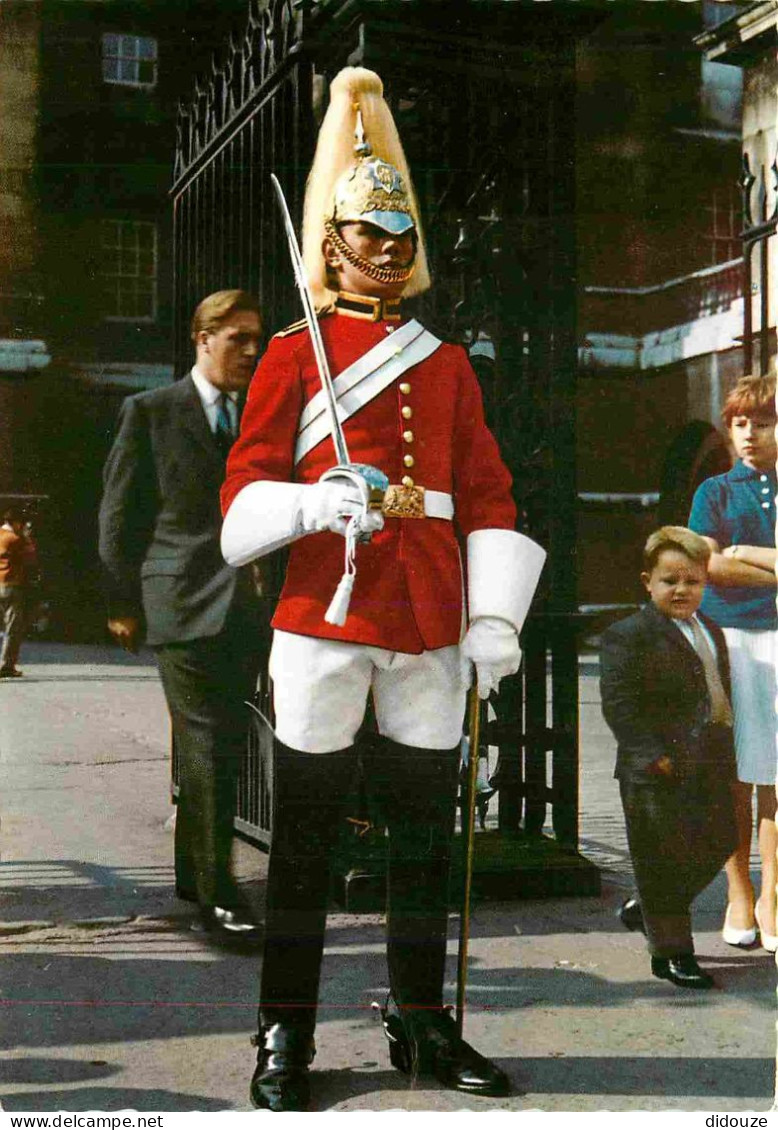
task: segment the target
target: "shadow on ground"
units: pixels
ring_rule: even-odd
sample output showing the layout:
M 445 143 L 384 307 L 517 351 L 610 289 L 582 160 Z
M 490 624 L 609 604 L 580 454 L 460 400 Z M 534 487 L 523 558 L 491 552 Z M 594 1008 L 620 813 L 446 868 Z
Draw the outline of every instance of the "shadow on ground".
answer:
M 184 1092 L 159 1089 L 89 1087 L 76 1090 L 51 1090 L 28 1094 L 0 1095 L 4 1111 L 64 1111 L 68 1112 L 91 1111 L 188 1112 L 200 1111 L 211 1112 L 235 1109 L 232 1105 L 226 1106 L 223 1100 L 193 1095 Z

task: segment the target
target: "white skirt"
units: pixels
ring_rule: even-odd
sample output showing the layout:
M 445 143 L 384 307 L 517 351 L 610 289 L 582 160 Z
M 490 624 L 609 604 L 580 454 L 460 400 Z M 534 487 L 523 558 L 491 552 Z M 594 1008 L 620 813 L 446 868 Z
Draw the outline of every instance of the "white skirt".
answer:
M 732 681 L 732 702 L 734 717 L 734 735 L 737 758 L 737 774 L 740 781 L 760 785 L 775 785 L 778 766 L 778 707 L 776 701 L 778 693 L 778 630 L 724 627 L 723 631 L 728 647 Z

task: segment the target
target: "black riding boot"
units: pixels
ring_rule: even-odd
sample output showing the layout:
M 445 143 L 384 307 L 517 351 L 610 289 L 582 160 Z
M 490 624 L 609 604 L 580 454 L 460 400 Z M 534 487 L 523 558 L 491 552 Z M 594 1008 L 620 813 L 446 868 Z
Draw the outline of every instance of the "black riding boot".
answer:
M 323 755 L 298 752 L 278 743 L 274 759 L 272 838 L 266 890 L 266 917 L 260 995 L 257 1067 L 251 1082 L 251 1099 L 254 1106 L 278 1112 L 307 1110 L 310 1094 L 308 1068 L 315 1054 L 314 1033 L 326 918 L 331 855 L 355 763 L 353 748 Z
M 446 956 L 450 855 L 454 829 L 460 754 L 459 747 L 445 751 L 408 747 L 384 740 L 371 774 L 389 831 L 389 860 L 387 914 L 387 951 L 392 999 L 382 1011 L 392 1065 L 411 1074 L 431 1074 L 447 1087 L 480 1095 L 506 1095 L 510 1088 L 506 1075 L 459 1038 L 454 1021 L 442 1003 Z
M 446 1087 L 471 1094 L 489 1097 L 501 1097 L 510 1094 L 511 1084 L 506 1074 L 459 1036 L 456 1023 L 448 1009 L 407 1010 L 398 1008 L 390 996 L 381 1011 L 381 1015 L 385 1033 L 390 1046 L 390 1060 L 393 1066 L 413 1077 L 430 1074 Z
M 376 768 L 379 793 L 389 835 L 389 856 L 387 890 L 387 954 L 391 989 L 399 1007 L 416 1010 L 441 1009 L 445 973 L 450 855 L 454 828 L 460 749 L 442 751 L 419 749 L 384 740 L 382 765 Z

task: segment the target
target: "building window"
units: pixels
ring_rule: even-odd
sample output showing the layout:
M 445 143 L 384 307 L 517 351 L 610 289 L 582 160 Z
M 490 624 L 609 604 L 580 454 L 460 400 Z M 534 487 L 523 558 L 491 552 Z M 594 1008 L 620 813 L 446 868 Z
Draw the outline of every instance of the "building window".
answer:
M 102 36 L 102 58 L 103 80 L 109 83 L 149 88 L 155 86 L 157 78 L 157 41 L 152 38 L 121 34 L 107 33 Z
M 740 233 L 742 225 L 742 206 L 738 190 L 733 186 L 726 186 L 722 188 L 717 187 L 712 190 L 706 210 L 708 215 L 707 232 L 709 247 L 709 264 L 714 265 L 730 261 L 742 256 L 742 241 Z
M 156 320 L 157 292 L 157 231 L 155 223 L 124 220 L 107 220 L 102 222 L 102 274 L 106 283 L 105 292 L 106 299 L 105 316 L 113 320 L 152 321 Z

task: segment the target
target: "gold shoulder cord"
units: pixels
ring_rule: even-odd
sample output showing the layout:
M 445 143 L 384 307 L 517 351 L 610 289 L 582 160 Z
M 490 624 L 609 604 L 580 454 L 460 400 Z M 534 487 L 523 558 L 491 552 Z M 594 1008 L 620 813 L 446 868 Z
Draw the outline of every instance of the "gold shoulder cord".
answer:
M 305 318 L 303 318 L 276 332 L 273 336 L 277 338 L 282 338 L 293 335 L 302 331 L 307 328 L 307 323 Z M 332 303 L 322 307 L 317 310 L 317 318 L 321 319 L 334 311 L 334 306 Z

